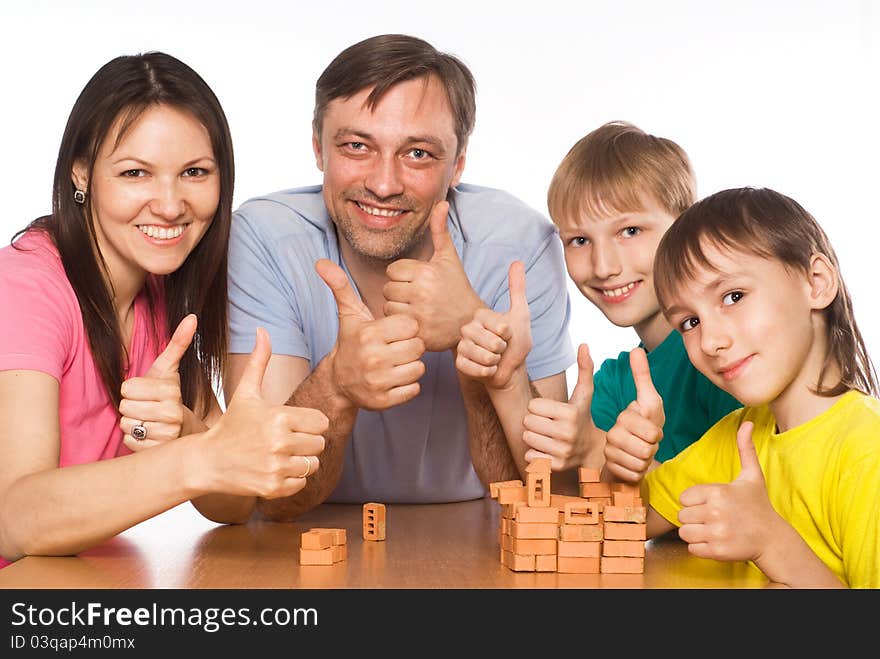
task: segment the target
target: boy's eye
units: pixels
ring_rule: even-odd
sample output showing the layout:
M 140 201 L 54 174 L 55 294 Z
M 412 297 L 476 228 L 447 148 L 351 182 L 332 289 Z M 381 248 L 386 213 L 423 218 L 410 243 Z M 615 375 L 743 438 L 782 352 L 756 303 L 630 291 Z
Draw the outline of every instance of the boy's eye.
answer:
M 641 229 L 637 227 L 628 227 L 622 230 L 621 235 L 627 238 L 633 237 L 641 233 Z
M 575 247 L 582 247 L 588 243 L 588 239 L 582 236 L 577 236 L 569 240 L 569 245 Z
M 695 317 L 689 317 L 680 322 L 679 328 L 683 332 L 688 331 L 699 325 L 699 319 Z
M 722 303 L 727 306 L 729 306 L 734 304 L 741 300 L 744 295 L 742 291 L 733 291 L 723 296 Z

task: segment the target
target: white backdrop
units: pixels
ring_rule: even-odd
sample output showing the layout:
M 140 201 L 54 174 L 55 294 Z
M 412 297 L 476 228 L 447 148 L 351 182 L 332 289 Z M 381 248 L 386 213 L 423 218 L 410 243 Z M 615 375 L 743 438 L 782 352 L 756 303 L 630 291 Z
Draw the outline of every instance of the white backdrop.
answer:
M 50 209 L 51 184 L 58 144 L 73 101 L 90 76 L 112 56 L 163 49 L 190 64 L 208 81 L 225 107 L 235 143 L 237 172 L 236 206 L 254 194 L 321 182 L 311 154 L 310 131 L 314 81 L 333 57 L 349 44 L 379 33 L 401 32 L 419 36 L 458 56 L 472 68 L 478 83 L 477 120 L 463 181 L 506 189 L 546 213 L 546 189 L 557 165 L 574 141 L 607 120 L 624 119 L 681 144 L 695 163 L 700 197 L 731 186 L 769 186 L 796 199 L 818 218 L 835 245 L 869 351 L 880 364 L 880 306 L 876 289 L 880 218 L 875 195 L 880 147 L 880 4 L 871 0 L 804 1 L 744 0 L 706 3 L 698 0 L 606 2 L 545 0 L 539 3 L 449 1 L 429 4 L 395 0 L 356 3 L 346 0 L 189 3 L 163 0 L 142 4 L 98 0 L 67 3 L 31 0 L 0 5 L 0 155 L 3 212 L 0 216 L 0 240 L 4 245 L 16 230 Z M 575 342 L 587 341 L 597 362 L 635 345 L 634 332 L 612 327 L 572 286 L 572 336 Z M 570 388 L 577 371 L 569 370 Z

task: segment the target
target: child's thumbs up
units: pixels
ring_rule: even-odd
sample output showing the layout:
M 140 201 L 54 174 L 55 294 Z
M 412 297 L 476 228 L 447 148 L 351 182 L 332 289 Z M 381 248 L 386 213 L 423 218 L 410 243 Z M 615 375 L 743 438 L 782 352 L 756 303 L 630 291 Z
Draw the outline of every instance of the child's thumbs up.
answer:
M 636 391 L 636 401 L 639 413 L 645 418 L 650 420 L 662 428 L 665 422 L 665 416 L 662 399 L 655 387 L 651 376 L 646 353 L 642 348 L 635 348 L 630 353 L 630 364 Z
M 743 422 L 737 432 L 737 443 L 741 466 L 741 471 L 735 480 L 739 481 L 749 480 L 758 483 L 764 484 L 764 478 L 763 473 L 752 438 L 752 434 L 754 425 L 751 421 Z

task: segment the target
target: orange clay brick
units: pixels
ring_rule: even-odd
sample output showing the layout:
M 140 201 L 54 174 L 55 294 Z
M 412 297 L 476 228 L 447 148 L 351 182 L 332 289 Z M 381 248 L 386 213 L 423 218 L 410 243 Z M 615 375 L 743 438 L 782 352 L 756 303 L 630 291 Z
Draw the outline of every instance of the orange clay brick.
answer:
M 510 487 L 521 487 L 525 484 L 520 480 L 510 480 L 506 481 L 490 482 L 489 489 L 491 498 L 497 498 L 501 488 Z
M 508 519 L 514 519 L 516 506 L 519 505 L 519 502 L 510 503 L 501 505 L 501 517 Z
M 578 477 L 579 483 L 596 483 L 600 481 L 600 470 L 595 468 L 583 467 L 578 467 Z
M 598 541 L 587 542 L 585 541 L 559 541 L 557 548 L 558 557 L 567 557 L 598 558 L 601 554 L 601 549 L 604 542 Z
M 570 502 L 565 504 L 564 513 L 564 524 L 599 524 L 599 512 L 598 505 L 592 502 L 585 500 L 578 502 Z
M 500 488 L 497 499 L 500 504 L 511 504 L 515 502 L 526 502 L 528 498 L 527 492 L 527 488 L 523 486 L 518 487 L 510 486 L 508 487 Z
M 515 520 L 520 523 L 558 523 L 559 509 L 551 506 L 547 507 L 533 507 L 526 505 L 520 505 L 516 507 Z
M 509 534 L 510 530 L 510 526 L 511 520 L 507 518 L 502 517 L 500 521 L 500 528 L 502 534 Z
M 384 504 L 371 502 L 363 505 L 363 540 L 378 541 L 385 540 L 386 536 L 386 509 Z
M 332 565 L 334 562 L 334 554 L 333 556 L 334 547 L 330 547 L 325 549 L 300 549 L 300 565 Z
M 512 550 L 514 554 L 529 555 L 536 555 L 557 554 L 557 541 L 554 539 L 529 539 L 513 538 L 513 546 Z
M 603 517 L 606 522 L 621 522 L 646 523 L 646 507 L 624 506 L 611 505 L 603 507 Z
M 555 494 L 551 494 L 550 506 L 559 508 L 560 510 L 564 509 L 566 503 L 571 502 L 580 502 L 584 500 L 583 498 L 579 496 Z
M 536 473 L 527 473 L 527 502 L 530 507 L 550 507 L 550 473 L 538 472 Z
M 551 470 L 551 459 L 546 457 L 535 458 L 529 462 L 526 468 L 526 473 L 541 473 L 550 474 Z
M 343 544 L 338 544 L 340 545 L 335 545 L 331 548 L 332 552 L 332 558 L 334 563 L 345 561 L 347 557 L 347 545 Z
M 603 556 L 626 557 L 645 557 L 645 542 L 637 540 L 611 540 L 605 539 L 603 545 Z
M 514 571 L 535 571 L 536 561 L 536 557 L 533 555 L 520 555 L 513 553 L 508 553 L 507 560 L 507 567 Z
M 558 526 L 553 523 L 522 523 L 511 520 L 510 527 L 510 535 L 515 538 L 532 539 L 557 539 L 558 535 Z
M 618 540 L 646 540 L 646 524 L 623 522 L 605 522 L 604 527 L 604 535 L 605 539 Z
M 508 551 L 513 551 L 513 538 L 509 535 L 501 535 L 501 542 L 500 544 L 502 549 Z
M 602 556 L 600 567 L 602 573 L 624 573 L 629 574 L 644 573 L 644 558 L 630 557 L 620 557 Z
M 611 505 L 612 501 L 611 497 L 592 497 L 588 500 L 598 505 L 600 514 L 601 515 L 603 511 L 605 506 Z
M 586 498 L 598 497 L 599 498 L 609 498 L 610 500 L 611 494 L 610 483 L 604 482 L 585 482 L 579 484 L 579 492 L 581 497 Z
M 557 572 L 564 573 L 581 573 L 598 574 L 600 570 L 600 558 L 569 557 L 559 556 L 557 559 Z
M 558 527 L 558 537 L 560 541 L 577 542 L 590 542 L 601 541 L 603 538 L 603 525 L 562 525 Z
M 321 528 L 317 530 L 330 532 L 334 535 L 333 545 L 343 545 L 347 543 L 347 538 L 346 529 L 342 528 Z
M 557 572 L 557 555 L 536 555 L 535 560 L 535 572 Z
M 312 529 L 301 534 L 301 548 L 305 549 L 316 550 L 325 549 L 334 545 L 334 534 L 325 530 L 317 529 Z

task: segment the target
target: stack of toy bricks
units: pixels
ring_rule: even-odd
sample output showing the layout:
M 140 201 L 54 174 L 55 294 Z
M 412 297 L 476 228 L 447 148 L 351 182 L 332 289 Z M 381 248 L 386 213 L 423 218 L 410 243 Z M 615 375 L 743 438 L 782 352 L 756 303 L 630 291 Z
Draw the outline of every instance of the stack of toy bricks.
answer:
M 313 528 L 301 534 L 300 565 L 331 565 L 345 560 L 347 556 L 347 538 L 345 529 L 339 528 Z
M 568 573 L 640 573 L 644 571 L 645 512 L 636 485 L 600 482 L 598 469 L 579 468 L 580 497 L 550 494 L 550 459 L 542 458 L 533 461 L 526 467 L 527 483 L 517 480 L 491 483 L 490 494 L 502 506 L 499 534 L 501 563 L 513 571 L 552 571 Z

